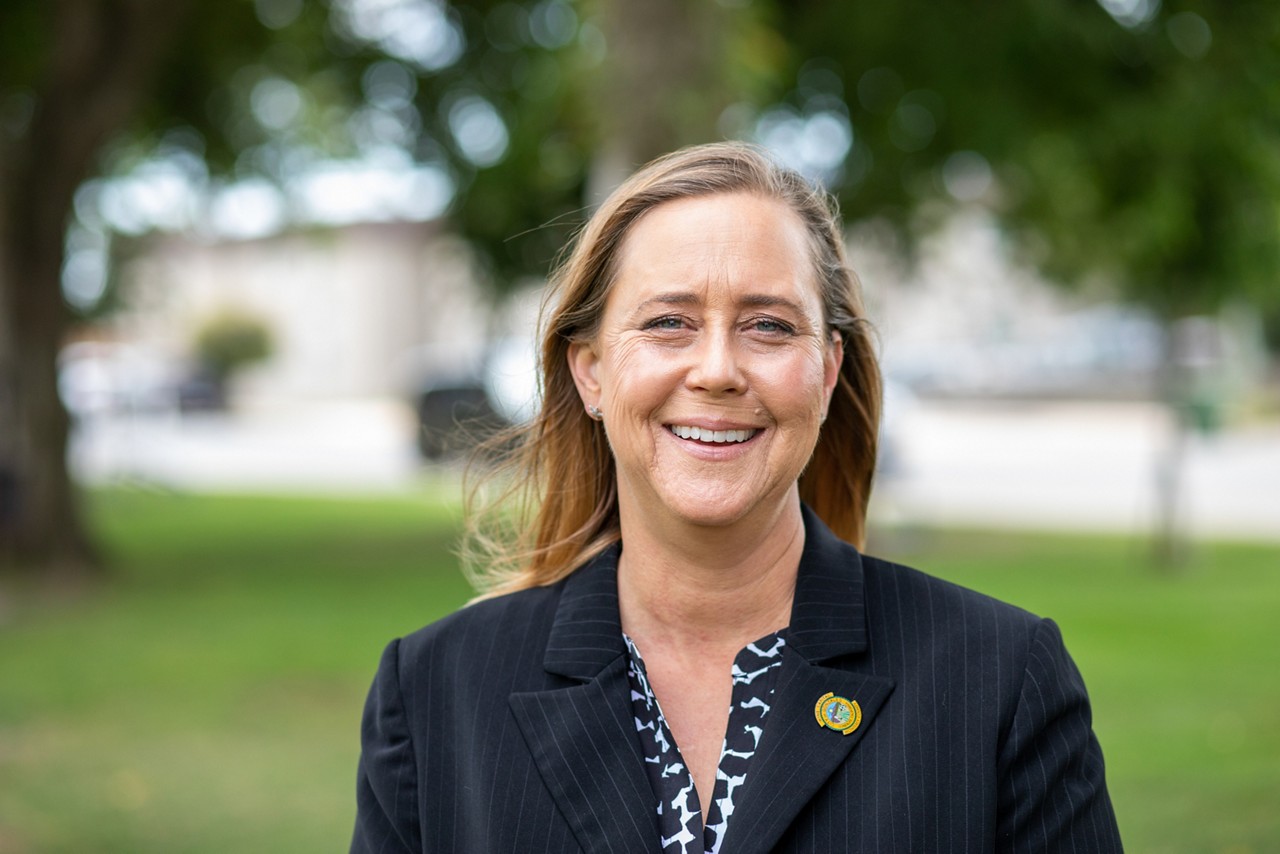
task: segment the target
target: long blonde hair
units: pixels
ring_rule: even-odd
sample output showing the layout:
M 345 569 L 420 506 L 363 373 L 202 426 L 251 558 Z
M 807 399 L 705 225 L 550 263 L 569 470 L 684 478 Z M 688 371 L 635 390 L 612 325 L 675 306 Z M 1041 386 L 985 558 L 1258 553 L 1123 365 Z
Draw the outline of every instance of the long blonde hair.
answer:
M 568 364 L 570 343 L 594 339 L 615 276 L 621 248 L 630 229 L 646 212 L 668 201 L 721 193 L 748 192 L 779 200 L 800 215 L 808 234 L 828 328 L 840 331 L 845 349 L 839 378 L 810 462 L 799 481 L 800 497 L 842 538 L 861 547 L 865 536 L 865 519 L 875 466 L 882 386 L 872 334 L 863 309 L 857 278 L 847 265 L 835 202 L 795 172 L 781 167 L 755 147 L 741 143 L 716 143 L 683 149 L 650 162 L 619 187 L 588 220 L 550 281 L 542 313 L 540 355 L 541 408 L 533 419 L 482 447 L 468 468 L 464 563 L 472 581 L 487 596 L 550 584 L 565 577 L 620 538 L 614 461 L 601 424 L 585 416 Z

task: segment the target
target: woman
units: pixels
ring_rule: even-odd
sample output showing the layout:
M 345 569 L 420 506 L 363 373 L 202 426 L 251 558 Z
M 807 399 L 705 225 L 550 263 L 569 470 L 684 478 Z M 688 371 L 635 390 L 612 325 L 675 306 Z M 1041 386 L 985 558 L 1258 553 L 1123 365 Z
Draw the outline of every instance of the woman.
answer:
M 687 149 L 647 165 L 593 215 L 555 279 L 542 347 L 543 409 L 526 433 L 502 519 L 517 541 L 488 558 L 490 597 L 387 647 L 366 706 L 353 851 L 867 852 L 1120 851 L 1084 687 L 1053 623 L 923 574 L 858 554 L 875 457 L 880 388 L 873 346 L 833 212 L 824 196 L 747 145 L 721 144 Z M 475 531 L 476 543 L 512 542 Z

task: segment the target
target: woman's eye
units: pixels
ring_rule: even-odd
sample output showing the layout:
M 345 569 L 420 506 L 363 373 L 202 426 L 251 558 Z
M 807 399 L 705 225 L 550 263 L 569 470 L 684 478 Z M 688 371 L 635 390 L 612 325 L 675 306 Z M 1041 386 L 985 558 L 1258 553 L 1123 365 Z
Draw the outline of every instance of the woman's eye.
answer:
M 684 328 L 684 322 L 680 317 L 674 316 L 664 316 L 649 321 L 645 326 L 646 329 L 673 330 Z
M 778 320 L 770 318 L 760 318 L 752 321 L 752 328 L 757 331 L 772 334 L 789 334 L 794 330 L 789 325 Z

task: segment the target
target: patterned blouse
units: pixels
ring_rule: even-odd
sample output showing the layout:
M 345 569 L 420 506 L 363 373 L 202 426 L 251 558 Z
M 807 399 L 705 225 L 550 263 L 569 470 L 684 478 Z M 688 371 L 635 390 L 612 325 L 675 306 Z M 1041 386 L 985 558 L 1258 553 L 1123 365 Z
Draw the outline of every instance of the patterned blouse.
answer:
M 647 677 L 641 653 L 629 637 L 623 635 L 629 654 L 628 672 L 635 724 L 657 805 L 662 851 L 680 854 L 717 854 L 733 812 L 734 794 L 742 785 L 763 731 L 763 722 L 771 707 L 778 668 L 782 662 L 786 628 L 747 645 L 736 657 L 732 668 L 732 697 L 725 737 L 720 755 L 712 803 L 704 818 L 692 778 L 675 743 Z

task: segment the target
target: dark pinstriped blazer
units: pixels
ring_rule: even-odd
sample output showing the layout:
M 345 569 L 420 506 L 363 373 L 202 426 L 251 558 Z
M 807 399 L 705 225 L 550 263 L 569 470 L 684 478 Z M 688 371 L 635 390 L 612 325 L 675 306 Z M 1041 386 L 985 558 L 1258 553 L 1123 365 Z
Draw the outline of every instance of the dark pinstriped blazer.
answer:
M 806 540 L 775 703 L 721 849 L 726 854 L 761 852 L 1112 852 L 1121 849 L 1084 686 L 1052 622 L 910 569 L 864 556 L 837 538 L 806 508 Z M 386 647 L 364 714 L 353 852 L 658 852 L 655 803 L 634 729 L 616 597 L 617 546 L 555 586 L 524 591 L 473 605 Z M 847 735 L 817 725 L 814 705 L 827 692 L 858 701 L 864 714 L 861 726 Z

